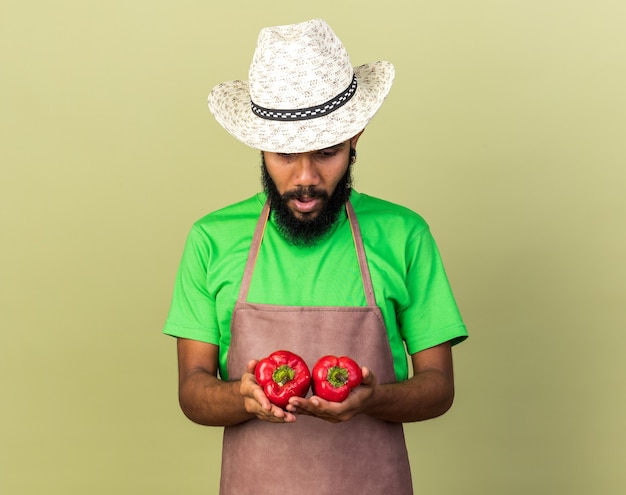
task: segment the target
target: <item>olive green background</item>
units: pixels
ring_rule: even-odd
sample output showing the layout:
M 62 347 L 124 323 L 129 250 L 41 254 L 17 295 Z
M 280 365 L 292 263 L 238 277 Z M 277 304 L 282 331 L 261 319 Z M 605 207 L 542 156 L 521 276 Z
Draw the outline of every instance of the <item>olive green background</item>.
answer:
M 7 494 L 216 494 L 222 430 L 195 426 L 177 409 L 175 342 L 161 333 L 185 236 L 195 218 L 258 191 L 258 156 L 221 129 L 205 106 L 210 87 L 225 80 L 245 78 L 260 28 L 323 17 L 346 44 L 354 65 L 386 58 L 396 65 L 396 81 L 388 99 L 360 141 L 355 185 L 359 190 L 404 204 L 421 213 L 433 227 L 471 337 L 455 350 L 457 401 L 445 417 L 406 427 L 417 493 L 444 495 L 626 494 L 625 298 L 626 12 L 625 2 L 606 0 L 354 2 L 240 2 L 113 0 L 107 2 L 2 0 L 0 7 L 0 330 L 0 492 Z M 277 464 L 288 463 L 290 455 L 276 447 Z

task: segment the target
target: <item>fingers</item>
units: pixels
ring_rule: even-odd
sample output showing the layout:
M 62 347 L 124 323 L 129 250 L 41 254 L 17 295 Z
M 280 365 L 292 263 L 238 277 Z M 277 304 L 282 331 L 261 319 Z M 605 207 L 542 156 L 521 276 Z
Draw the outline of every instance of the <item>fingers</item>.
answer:
M 258 384 L 254 376 L 254 371 L 257 361 L 253 360 L 248 363 L 248 372 L 242 376 L 240 384 L 240 393 L 243 397 L 245 410 L 254 415 L 261 420 L 273 422 L 289 423 L 296 421 L 296 416 L 292 413 L 284 410 L 270 402 L 263 390 Z
M 353 389 L 347 399 L 342 402 L 331 402 L 314 395 L 308 398 L 292 397 L 285 409 L 272 404 L 256 381 L 254 372 L 258 360 L 250 360 L 247 366 L 247 373 L 242 377 L 240 391 L 243 397 L 246 410 L 261 420 L 273 422 L 295 422 L 297 415 L 302 414 L 316 417 L 323 420 L 334 423 L 346 421 L 365 410 L 367 402 L 373 394 L 376 383 L 376 378 L 373 372 L 367 367 L 362 367 L 362 382 L 357 388 Z
M 312 396 L 307 399 L 292 397 L 287 407 L 287 411 L 297 414 L 303 414 L 313 416 L 332 423 L 347 421 L 353 417 L 357 410 L 354 406 L 349 398 L 342 402 L 331 402 L 323 399 L 317 396 Z
M 363 378 L 360 385 L 352 390 L 347 398 L 342 402 L 333 402 L 325 400 L 318 396 L 313 395 L 308 398 L 292 397 L 289 402 L 286 408 L 289 412 L 296 414 L 304 414 L 314 416 L 320 419 L 334 423 L 339 422 L 347 421 L 366 410 L 367 405 L 373 394 L 376 383 L 376 378 L 373 372 L 367 367 L 362 367 Z

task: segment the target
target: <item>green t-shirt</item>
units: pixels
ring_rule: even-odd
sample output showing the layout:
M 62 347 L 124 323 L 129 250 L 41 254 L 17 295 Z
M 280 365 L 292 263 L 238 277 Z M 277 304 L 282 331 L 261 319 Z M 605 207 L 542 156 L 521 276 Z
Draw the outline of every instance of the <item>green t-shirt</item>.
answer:
M 361 231 L 377 304 L 382 311 L 392 352 L 396 377 L 400 381 L 408 378 L 407 352 L 412 354 L 447 341 L 457 344 L 468 336 L 447 279 L 436 244 L 425 221 L 408 208 L 352 191 L 351 199 Z M 194 224 L 187 239 L 175 284 L 172 303 L 164 331 L 168 335 L 202 341 L 219 346 L 220 375 L 227 379 L 226 362 L 230 338 L 230 323 L 255 227 L 266 198 L 263 192 L 248 199 L 209 214 Z M 247 302 L 293 306 L 367 306 L 352 233 L 345 211 L 332 229 L 321 241 L 312 246 L 297 247 L 286 242 L 277 229 L 274 218 L 270 215 L 256 263 Z

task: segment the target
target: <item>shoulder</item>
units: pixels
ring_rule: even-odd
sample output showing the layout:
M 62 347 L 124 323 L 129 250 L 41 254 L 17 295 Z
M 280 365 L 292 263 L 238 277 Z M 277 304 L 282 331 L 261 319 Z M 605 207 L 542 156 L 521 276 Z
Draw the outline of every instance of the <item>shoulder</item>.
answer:
M 265 201 L 265 194 L 258 194 L 249 198 L 214 211 L 202 217 L 194 222 L 189 232 L 187 242 L 188 248 L 202 253 L 206 257 L 208 253 L 221 254 L 230 254 L 251 241 L 255 227 Z
M 193 229 L 196 233 L 201 233 L 213 235 L 217 233 L 240 232 L 248 225 L 254 226 L 260 214 L 265 201 L 265 195 L 260 193 L 246 199 L 232 204 L 214 211 L 206 215 L 194 222 Z
M 405 235 L 407 237 L 414 237 L 429 230 L 428 224 L 424 218 L 416 212 L 404 206 L 389 201 L 354 191 L 351 197 L 351 201 L 355 210 L 359 224 L 362 230 L 378 232 L 382 235 L 397 234 Z

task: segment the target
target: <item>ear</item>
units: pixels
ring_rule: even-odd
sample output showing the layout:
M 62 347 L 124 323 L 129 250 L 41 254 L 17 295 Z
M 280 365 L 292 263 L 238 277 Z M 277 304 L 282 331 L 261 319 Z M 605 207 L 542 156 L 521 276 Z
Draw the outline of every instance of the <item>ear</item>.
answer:
M 350 139 L 350 145 L 351 149 L 356 149 L 357 142 L 364 131 L 366 129 L 364 129 Z

